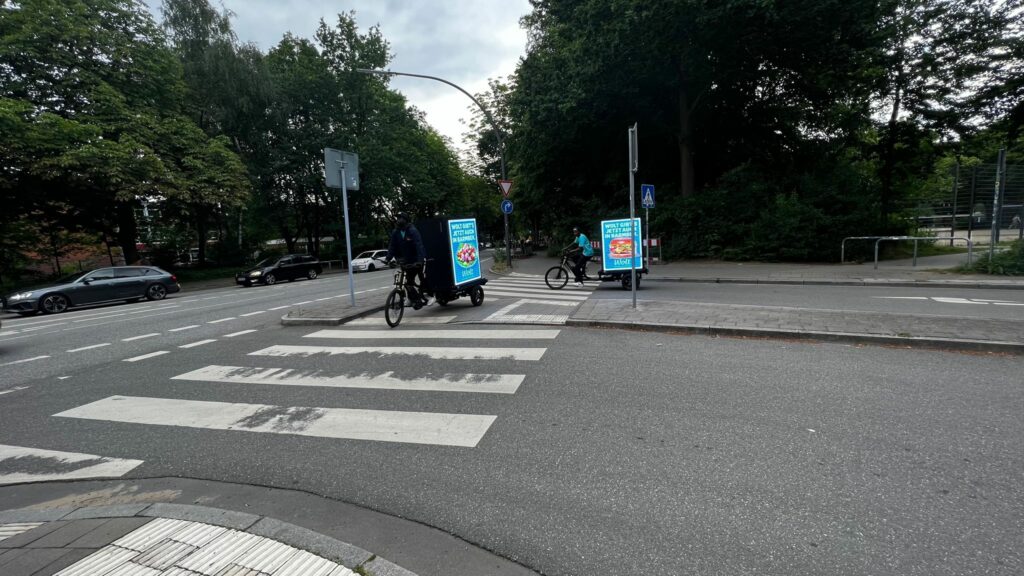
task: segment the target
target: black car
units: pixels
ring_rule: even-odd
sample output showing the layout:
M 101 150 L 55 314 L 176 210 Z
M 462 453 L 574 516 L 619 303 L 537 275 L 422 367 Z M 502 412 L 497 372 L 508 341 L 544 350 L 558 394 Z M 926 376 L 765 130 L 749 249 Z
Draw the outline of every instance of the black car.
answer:
M 321 262 L 313 256 L 296 254 L 290 254 L 283 256 L 264 259 L 253 267 L 236 275 L 236 283 L 247 287 L 257 283 L 272 285 L 282 280 L 290 281 L 301 278 L 316 279 L 322 272 Z
M 71 275 L 61 279 L 52 284 L 8 295 L 4 300 L 4 311 L 27 315 L 42 312 L 46 314 L 63 312 L 70 307 L 120 301 L 136 301 L 146 298 L 150 300 L 162 300 L 167 294 L 181 291 L 176 276 L 158 268 L 139 266 L 124 266 L 120 267 L 103 268 Z

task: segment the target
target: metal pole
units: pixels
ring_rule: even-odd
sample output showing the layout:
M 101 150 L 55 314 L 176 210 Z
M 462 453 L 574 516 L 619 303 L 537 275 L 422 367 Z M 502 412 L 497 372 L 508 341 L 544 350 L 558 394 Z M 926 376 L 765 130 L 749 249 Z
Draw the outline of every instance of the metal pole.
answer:
M 970 239 L 972 238 L 973 225 L 974 221 L 973 214 L 975 198 L 976 186 L 977 166 L 973 166 L 972 169 L 970 191 L 970 196 L 968 212 L 969 219 L 968 220 L 968 233 L 967 238 Z
M 351 265 L 352 259 L 351 241 L 350 232 L 349 217 L 347 205 L 347 186 L 344 162 L 342 163 L 341 172 L 342 194 L 342 199 L 344 223 L 346 243 L 346 253 L 347 257 L 346 264 L 348 271 L 350 294 L 350 302 L 353 307 L 356 305 L 354 285 L 354 273 Z
M 913 256 L 912 267 L 916 267 L 917 263 L 918 249 L 918 239 L 914 238 L 914 243 Z M 952 246 L 953 242 L 951 239 L 950 243 Z
M 1000 223 L 999 221 L 1001 209 L 1001 200 L 1000 196 L 1001 188 L 1002 170 L 1005 160 L 1005 149 L 1000 149 L 997 160 L 992 215 L 992 224 L 990 230 L 989 273 L 991 273 L 991 263 L 994 256 L 995 245 L 998 244 Z
M 879 244 L 881 241 L 881 239 L 877 239 L 875 244 L 874 253 L 874 269 L 878 270 L 877 269 L 878 267 L 879 249 Z
M 953 197 L 952 220 L 950 238 L 950 247 L 954 246 L 954 242 L 953 239 L 955 235 L 957 220 L 958 189 L 959 183 L 959 171 L 960 165 L 958 157 L 955 166 L 953 189 Z
M 649 217 L 649 207 L 645 211 L 645 218 L 646 232 L 644 241 L 644 245 L 645 251 L 644 250 L 645 262 L 646 262 L 645 267 L 650 268 L 650 241 L 649 228 L 650 224 Z
M 630 240 L 633 247 L 631 254 L 631 279 L 632 307 L 636 309 L 636 251 L 638 248 L 636 245 L 635 201 L 634 180 L 634 163 L 633 140 L 635 137 L 636 124 L 628 130 L 629 181 L 630 221 L 631 236 Z

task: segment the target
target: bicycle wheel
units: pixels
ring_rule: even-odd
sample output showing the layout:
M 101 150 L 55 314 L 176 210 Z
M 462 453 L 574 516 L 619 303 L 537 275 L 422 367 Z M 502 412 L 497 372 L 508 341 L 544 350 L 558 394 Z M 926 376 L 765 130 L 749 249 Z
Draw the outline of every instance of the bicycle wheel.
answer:
M 568 282 L 570 272 L 561 266 L 553 266 L 545 273 L 545 282 L 550 289 L 557 290 L 565 287 Z
M 404 294 L 399 289 L 393 289 L 387 298 L 385 306 L 385 319 L 390 328 L 397 327 L 401 321 L 404 313 Z

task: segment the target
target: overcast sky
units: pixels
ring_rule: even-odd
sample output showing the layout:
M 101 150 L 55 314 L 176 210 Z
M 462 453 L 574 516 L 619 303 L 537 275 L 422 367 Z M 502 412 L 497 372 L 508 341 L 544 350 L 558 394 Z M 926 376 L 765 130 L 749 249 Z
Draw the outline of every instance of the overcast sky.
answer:
M 393 55 L 392 70 L 444 77 L 474 94 L 486 90 L 488 79 L 510 75 L 525 50 L 526 34 L 519 26 L 519 18 L 530 11 L 528 0 L 351 0 L 344 2 L 321 0 L 223 0 L 223 5 L 236 14 L 232 24 L 239 39 L 244 42 L 253 42 L 266 51 L 276 44 L 286 31 L 307 38 L 312 38 L 320 18 L 334 23 L 337 13 L 355 10 L 358 25 L 363 30 L 377 24 L 390 44 Z M 428 121 L 442 134 L 449 137 L 458 148 L 462 148 L 462 135 L 467 129 L 460 119 L 469 119 L 472 102 L 453 88 L 430 80 L 395 77 L 390 85 L 406 96 L 410 103 L 425 112 Z M 145 0 L 158 19 L 161 0 Z

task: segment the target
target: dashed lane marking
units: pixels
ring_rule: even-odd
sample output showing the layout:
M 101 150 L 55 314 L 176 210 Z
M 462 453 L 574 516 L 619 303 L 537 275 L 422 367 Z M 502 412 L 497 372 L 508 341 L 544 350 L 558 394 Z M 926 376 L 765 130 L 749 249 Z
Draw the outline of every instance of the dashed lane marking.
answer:
M 110 343 L 103 343 L 68 350 L 65 352 L 72 353 L 79 352 L 98 348 L 110 346 Z
M 170 353 L 167 351 L 157 351 L 132 358 L 125 359 L 122 361 L 127 362 L 137 362 Z

